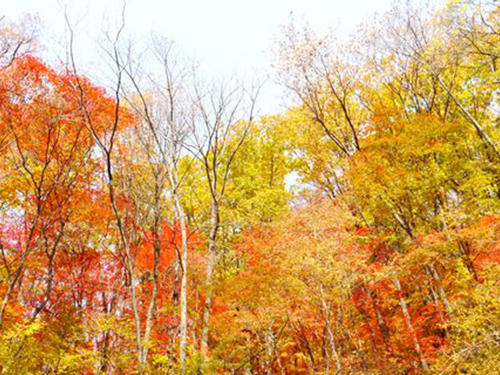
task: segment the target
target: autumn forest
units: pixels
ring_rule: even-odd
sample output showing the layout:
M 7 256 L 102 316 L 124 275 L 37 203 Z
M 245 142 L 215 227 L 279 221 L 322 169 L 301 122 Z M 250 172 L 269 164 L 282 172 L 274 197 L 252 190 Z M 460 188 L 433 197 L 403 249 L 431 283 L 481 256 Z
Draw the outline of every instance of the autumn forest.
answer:
M 258 109 L 266 82 L 207 78 L 169 39 L 153 36 L 144 48 L 128 40 L 126 16 L 119 28 L 104 35 L 99 48 L 110 73 L 104 78 L 87 73 L 78 57 L 77 30 L 66 16 L 68 36 L 61 59 L 47 58 L 39 41 L 36 21 L 0 19 L 0 373 L 11 374 L 500 374 L 500 66 L 500 5 L 495 1 L 461 0 L 437 8 L 397 1 L 389 12 L 361 25 L 348 41 L 322 35 L 293 20 L 281 29 L 270 62 L 273 82 L 281 88 L 289 106 L 283 112 L 264 115 Z

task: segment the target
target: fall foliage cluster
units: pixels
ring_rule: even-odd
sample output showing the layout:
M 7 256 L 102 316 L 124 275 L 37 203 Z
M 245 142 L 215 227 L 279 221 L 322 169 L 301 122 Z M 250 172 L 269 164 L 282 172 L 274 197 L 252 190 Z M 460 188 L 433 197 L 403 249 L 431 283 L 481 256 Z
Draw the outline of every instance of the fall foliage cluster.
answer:
M 497 2 L 453 1 L 439 11 L 399 4 L 374 22 L 363 26 L 347 44 L 317 34 L 293 23 L 283 28 L 274 59 L 275 78 L 293 102 L 284 113 L 259 117 L 256 112 L 258 87 L 244 87 L 229 81 L 203 82 L 169 42 L 156 37 L 140 55 L 117 34 L 109 37 L 105 55 L 113 76 L 104 84 L 82 73 L 75 57 L 72 29 L 67 63 L 49 62 L 39 56 L 36 36 L 28 25 L 0 23 L 0 368 L 1 374 L 500 374 L 500 6 Z

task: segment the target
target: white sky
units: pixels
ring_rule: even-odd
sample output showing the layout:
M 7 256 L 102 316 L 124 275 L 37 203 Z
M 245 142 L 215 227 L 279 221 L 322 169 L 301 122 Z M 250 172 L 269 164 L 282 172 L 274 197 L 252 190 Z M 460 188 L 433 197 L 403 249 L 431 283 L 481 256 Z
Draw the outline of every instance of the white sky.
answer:
M 316 32 L 323 33 L 331 29 L 335 30 L 341 39 L 348 36 L 358 24 L 371 17 L 374 12 L 382 13 L 388 10 L 393 0 L 174 0 L 127 0 L 126 19 L 128 34 L 137 40 L 146 40 L 151 33 L 173 39 L 184 54 L 197 60 L 205 72 L 216 75 L 230 76 L 234 75 L 248 79 L 254 73 L 262 74 L 269 70 L 270 62 L 269 51 L 279 33 L 279 26 L 288 23 L 292 13 L 295 20 L 306 21 Z M 98 64 L 96 46 L 88 36 L 98 39 L 104 28 L 118 25 L 123 0 L 4 0 L 0 10 L 0 16 L 5 15 L 7 20 L 14 21 L 24 14 L 37 14 L 43 23 L 44 41 L 46 45 L 54 46 L 58 40 L 63 43 L 65 28 L 62 2 L 67 3 L 72 22 L 78 21 L 77 34 L 84 38 L 77 42 L 76 46 L 88 67 Z M 279 91 L 271 85 L 261 97 L 260 108 L 265 112 L 278 111 L 280 102 Z

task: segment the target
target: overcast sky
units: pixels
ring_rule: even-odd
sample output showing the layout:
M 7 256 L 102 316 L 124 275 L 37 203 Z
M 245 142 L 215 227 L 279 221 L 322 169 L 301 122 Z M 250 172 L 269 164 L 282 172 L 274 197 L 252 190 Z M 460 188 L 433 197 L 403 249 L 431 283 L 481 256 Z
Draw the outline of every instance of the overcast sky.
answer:
M 152 33 L 173 39 L 185 55 L 195 58 L 206 72 L 216 75 L 235 75 L 248 79 L 255 71 L 261 74 L 269 70 L 270 61 L 269 52 L 279 32 L 279 26 L 288 23 L 292 13 L 293 19 L 307 22 L 316 32 L 323 33 L 332 28 L 341 39 L 347 37 L 358 24 L 372 18 L 375 12 L 383 13 L 388 10 L 393 0 L 202 0 L 126 0 L 126 19 L 128 34 L 139 40 L 145 40 Z M 13 22 L 24 14 L 37 14 L 43 24 L 43 41 L 49 47 L 57 45 L 56 41 L 64 42 L 65 26 L 62 4 L 68 4 L 68 10 L 72 23 L 77 23 L 77 32 L 80 37 L 76 45 L 88 68 L 98 63 L 95 43 L 104 29 L 118 25 L 123 0 L 4 0 L 0 13 Z M 270 87 L 263 95 L 264 102 L 260 106 L 265 113 L 278 110 L 280 100 L 276 87 Z

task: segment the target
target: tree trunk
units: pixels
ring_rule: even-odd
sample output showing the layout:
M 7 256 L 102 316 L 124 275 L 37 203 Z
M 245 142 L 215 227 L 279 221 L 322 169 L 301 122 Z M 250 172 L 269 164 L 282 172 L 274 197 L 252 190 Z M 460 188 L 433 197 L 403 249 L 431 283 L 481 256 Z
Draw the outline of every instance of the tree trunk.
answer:
M 412 337 L 414 344 L 415 349 L 419 357 L 422 369 L 427 372 L 429 369 L 427 362 L 424 356 L 417 336 L 408 310 L 407 305 L 402 295 L 402 290 L 401 285 L 399 280 L 396 276 L 393 280 L 393 282 L 399 295 L 398 296 L 401 309 L 409 332 Z
M 430 264 L 428 267 L 429 271 L 433 278 L 435 283 L 438 294 L 445 307 L 447 313 L 449 317 L 453 320 L 455 320 L 455 316 L 450 303 L 447 298 L 446 292 L 444 290 L 441 283 L 441 280 L 433 264 Z
M 148 309 L 146 320 L 145 334 L 144 334 L 142 359 L 145 365 L 146 364 L 149 348 L 149 343 L 151 331 L 153 323 L 153 319 L 154 311 L 156 303 L 157 296 L 158 272 L 159 274 L 158 268 L 160 259 L 161 249 L 161 221 L 158 216 L 157 223 L 155 224 L 156 228 L 156 232 L 155 236 L 156 238 L 154 252 L 153 279 L 153 289 L 151 299 L 149 304 Z
M 378 294 L 375 290 L 368 291 L 364 286 L 363 288 L 365 291 L 371 298 L 373 303 L 373 307 L 377 318 L 377 322 L 380 330 L 382 334 L 386 350 L 390 352 L 392 350 L 390 342 L 390 332 L 383 315 L 381 311 Z
M 208 340 L 213 290 L 213 276 L 216 263 L 216 239 L 220 223 L 219 203 L 216 199 L 212 199 L 212 203 L 211 226 L 209 240 L 207 266 L 207 287 L 204 310 L 202 335 L 201 342 L 201 348 L 202 354 L 206 356 L 208 352 Z
M 342 365 L 340 356 L 337 349 L 331 324 L 331 310 L 324 296 L 323 289 L 321 286 L 320 290 L 321 296 L 321 301 L 325 313 L 326 321 L 326 326 L 329 343 L 331 352 L 335 360 L 336 366 L 336 374 L 342 374 Z
M 187 351 L 187 340 L 188 336 L 187 321 L 187 252 L 188 248 L 187 243 L 188 240 L 185 214 L 181 204 L 179 196 L 175 188 L 174 194 L 175 204 L 181 231 L 181 242 L 182 240 L 180 261 L 182 274 L 181 282 L 180 301 L 180 335 L 179 354 L 179 358 L 181 373 L 185 374 L 185 366 Z

